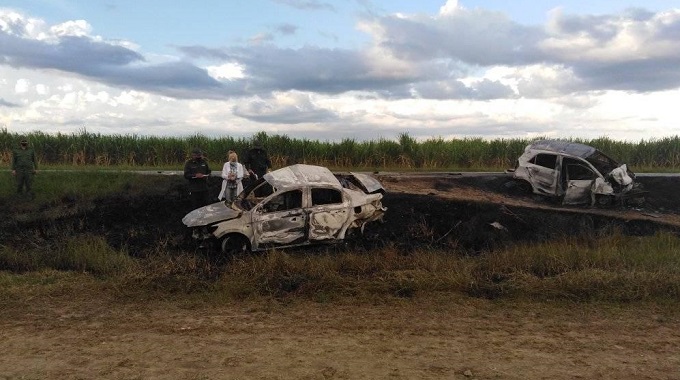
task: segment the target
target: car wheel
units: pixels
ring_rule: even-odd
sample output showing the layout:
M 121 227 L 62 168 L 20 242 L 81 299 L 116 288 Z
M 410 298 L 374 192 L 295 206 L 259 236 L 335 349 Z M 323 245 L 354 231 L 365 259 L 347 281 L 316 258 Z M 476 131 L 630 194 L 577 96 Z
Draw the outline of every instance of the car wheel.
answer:
M 249 242 L 244 238 L 240 236 L 235 235 L 231 235 L 223 238 L 220 242 L 220 249 L 223 254 L 230 258 L 238 258 L 248 254 L 250 250 L 249 246 Z

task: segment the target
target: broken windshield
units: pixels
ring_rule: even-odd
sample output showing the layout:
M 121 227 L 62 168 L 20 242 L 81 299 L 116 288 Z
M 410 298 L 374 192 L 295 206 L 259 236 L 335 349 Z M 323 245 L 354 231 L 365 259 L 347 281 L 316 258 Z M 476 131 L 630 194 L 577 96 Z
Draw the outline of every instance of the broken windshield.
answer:
M 617 162 L 599 151 L 596 151 L 585 159 L 596 168 L 603 176 L 607 176 L 611 171 L 620 166 Z
M 255 182 L 245 188 L 233 203 L 233 207 L 237 208 L 244 211 L 248 211 L 261 202 L 265 198 L 273 192 L 273 188 L 264 178 L 260 178 Z

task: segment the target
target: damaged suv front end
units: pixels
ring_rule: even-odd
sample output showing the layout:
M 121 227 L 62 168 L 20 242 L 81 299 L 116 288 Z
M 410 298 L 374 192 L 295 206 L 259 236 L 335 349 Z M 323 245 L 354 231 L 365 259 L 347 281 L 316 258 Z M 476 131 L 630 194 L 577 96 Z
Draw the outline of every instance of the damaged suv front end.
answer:
M 515 184 L 537 194 L 559 200 L 563 204 L 573 205 L 578 204 L 586 204 L 603 206 L 632 203 L 639 204 L 644 202 L 644 192 L 640 183 L 636 182 L 634 173 L 629 171 L 626 164 L 620 164 L 593 147 L 582 144 L 559 140 L 540 140 L 527 146 L 523 154 L 519 157 L 513 173 Z
M 203 245 L 216 242 L 222 252 L 231 254 L 275 248 L 337 242 L 343 240 L 349 231 L 355 229 L 362 231 L 367 223 L 381 220 L 386 210 L 381 202 L 385 188 L 374 178 L 357 172 L 338 177 L 324 167 L 308 165 L 292 165 L 268 173 L 245 189 L 234 202 L 219 202 L 192 211 L 183 218 L 183 223 L 192 230 L 192 237 Z

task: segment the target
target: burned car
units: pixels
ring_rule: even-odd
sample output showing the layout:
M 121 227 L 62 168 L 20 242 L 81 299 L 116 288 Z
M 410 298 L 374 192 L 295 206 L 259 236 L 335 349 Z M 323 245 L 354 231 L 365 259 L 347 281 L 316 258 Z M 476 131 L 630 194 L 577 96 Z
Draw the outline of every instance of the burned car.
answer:
M 385 188 L 374 178 L 361 172 L 337 177 L 326 167 L 298 164 L 272 171 L 245 188 L 233 202 L 219 202 L 191 211 L 181 221 L 192 230 L 192 237 L 205 246 L 216 246 L 224 253 L 230 255 L 279 247 L 288 247 L 342 241 L 350 230 L 362 231 L 368 222 L 381 220 L 386 210 L 381 203 Z
M 602 206 L 631 203 L 639 204 L 644 201 L 644 192 L 640 183 L 635 181 L 635 175 L 628 169 L 626 164 L 620 164 L 593 147 L 583 144 L 559 140 L 540 140 L 527 146 L 523 154 L 519 157 L 513 173 L 514 185 L 526 191 L 556 199 L 563 204 L 586 204 Z

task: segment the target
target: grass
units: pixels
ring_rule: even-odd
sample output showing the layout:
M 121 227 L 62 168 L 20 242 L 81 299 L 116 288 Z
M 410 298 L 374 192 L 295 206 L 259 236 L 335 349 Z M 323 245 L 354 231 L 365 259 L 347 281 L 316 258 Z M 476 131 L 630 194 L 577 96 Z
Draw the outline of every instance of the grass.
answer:
M 444 251 L 418 251 L 407 254 L 386 248 L 374 252 L 295 256 L 280 252 L 275 252 L 227 267 L 225 275 L 231 285 L 240 284 L 250 292 L 277 297 L 300 295 L 311 297 L 334 295 L 356 297 L 386 296 L 411 297 L 420 293 L 449 292 L 487 298 L 550 299 L 565 299 L 579 301 L 595 300 L 620 302 L 657 299 L 680 301 L 680 259 L 676 253 L 680 251 L 680 239 L 674 235 L 662 233 L 651 237 L 638 238 L 615 235 L 595 242 L 585 243 L 569 240 L 552 243 L 519 246 L 475 257 L 470 257 Z
M 20 272 L 50 270 L 77 271 L 90 273 L 97 276 L 108 276 L 128 273 L 139 264 L 124 251 L 112 249 L 102 237 L 85 235 L 68 238 L 51 246 L 37 247 L 30 249 L 19 249 L 7 246 L 0 247 L 0 268 L 8 269 L 14 272 Z
M 467 256 L 456 252 L 437 250 L 399 251 L 390 246 L 372 251 L 273 251 L 218 265 L 213 259 L 188 252 L 169 252 L 160 246 L 154 254 L 141 258 L 131 258 L 123 251 L 113 249 L 98 237 L 90 236 L 67 239 L 52 250 L 31 249 L 20 251 L 6 247 L 0 248 L 0 268 L 3 272 L 3 292 L 26 285 L 21 281 L 24 273 L 79 272 L 96 279 L 125 297 L 179 297 L 191 295 L 227 302 L 251 298 L 306 299 L 322 302 L 345 299 L 369 301 L 378 298 L 407 298 L 444 293 L 465 297 L 538 301 L 561 300 L 580 302 L 630 302 L 645 301 L 680 302 L 680 239 L 669 232 L 646 237 L 629 237 L 616 234 L 588 242 L 570 239 L 540 244 L 516 246 L 477 256 Z
M 55 171 L 40 171 L 34 176 L 33 185 L 35 196 L 33 204 L 47 205 L 62 201 L 71 202 L 81 202 L 99 197 L 105 197 L 113 194 L 163 191 L 169 180 L 164 182 L 160 176 L 141 176 L 134 173 L 117 170 L 80 170 L 76 171 L 64 170 Z M 24 198 L 13 199 L 15 192 L 15 182 L 10 172 L 0 170 L 0 194 L 6 195 L 0 198 L 0 202 L 17 200 L 21 202 Z

